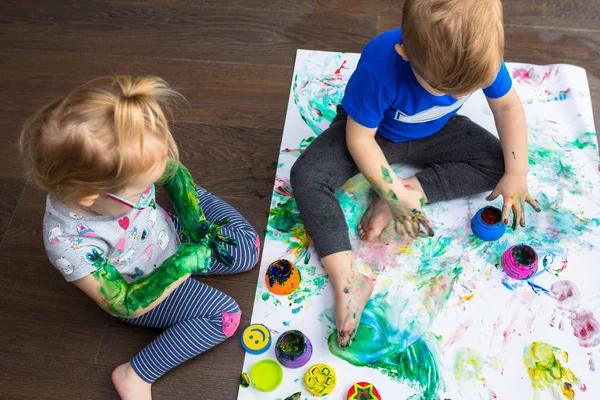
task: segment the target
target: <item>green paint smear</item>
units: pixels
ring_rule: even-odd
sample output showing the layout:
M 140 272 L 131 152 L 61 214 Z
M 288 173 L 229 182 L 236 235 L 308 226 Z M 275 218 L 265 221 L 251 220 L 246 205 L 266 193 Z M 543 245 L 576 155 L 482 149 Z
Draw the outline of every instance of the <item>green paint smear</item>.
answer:
M 219 262 L 225 266 L 232 266 L 235 261 L 231 255 L 222 243 L 237 246 L 236 240 L 221 233 L 222 226 L 230 222 L 229 217 L 216 222 L 211 222 L 206 219 L 198 199 L 196 186 L 190 173 L 187 168 L 175 160 L 170 159 L 165 172 L 161 178 L 160 183 L 164 184 L 165 191 L 177 212 L 182 229 L 182 237 L 187 240 L 194 243 L 199 243 L 206 238 L 208 239 L 207 243 L 211 248 L 214 256 Z
M 467 347 L 463 347 L 456 350 L 454 365 L 454 374 L 457 381 L 465 380 L 470 381 L 481 380 L 483 377 L 482 369 L 484 363 L 482 358 L 479 353 L 472 349 Z
M 102 253 L 96 256 L 93 264 L 97 269 L 92 275 L 99 284 L 99 291 L 109 310 L 116 315 L 127 317 L 131 316 L 141 308 L 146 308 L 159 298 L 176 281 L 192 273 L 208 273 L 212 259 L 210 247 L 205 244 L 182 243 L 178 251 L 166 260 L 151 273 L 140 278 L 131 283 L 127 282 L 120 273 L 106 258 Z
M 438 393 L 443 389 L 437 359 L 432 344 L 424 333 L 428 330 L 436 314 L 431 315 L 423 312 L 414 306 L 410 299 L 404 298 L 388 291 L 374 296 L 366 305 L 352 345 L 342 351 L 337 342 L 337 331 L 333 330 L 328 339 L 328 346 L 331 353 L 355 366 L 374 368 L 393 379 L 407 384 L 419 392 L 410 399 L 438 399 Z M 331 324 L 335 324 L 335 317 L 331 309 L 325 315 Z M 444 285 L 449 294 L 453 285 Z M 448 293 L 443 293 L 440 297 L 445 298 Z
M 377 335 L 376 329 L 359 327 L 355 341 L 348 349 L 342 351 L 337 345 L 337 332 L 332 333 L 328 339 L 328 345 L 331 353 L 355 366 L 375 368 L 390 378 L 407 384 L 419 392 L 409 399 L 416 399 L 429 400 L 438 399 L 438 392 L 441 388 L 441 381 L 438 363 L 431 349 L 424 339 L 419 339 L 403 350 L 401 346 L 391 343 L 378 336 L 373 337 L 367 336 L 371 333 Z M 371 349 L 379 358 L 373 357 L 373 354 L 363 352 Z M 385 320 L 380 322 L 385 325 Z
M 392 184 L 393 182 L 392 176 L 391 176 L 389 171 L 385 166 L 381 166 L 381 169 L 384 181 L 389 184 Z
M 393 200 L 398 200 L 398 198 L 395 192 L 391 189 L 388 192 L 388 197 Z
M 534 391 L 538 394 L 543 391 L 550 391 L 553 395 L 555 399 L 565 399 L 572 400 L 576 396 L 572 386 L 579 383 L 579 378 L 571 371 L 562 365 L 568 362 L 568 353 L 547 343 L 541 342 L 534 342 L 530 345 L 524 348 L 523 360 L 531 380 Z
M 129 283 L 123 277 L 117 269 L 100 253 L 95 253 L 93 263 L 97 270 L 92 275 L 99 284 L 98 290 L 109 310 L 116 315 L 127 317 L 133 316 L 140 308 L 146 308 L 159 298 L 174 283 L 189 274 L 208 274 L 213 257 L 225 265 L 230 265 L 235 261 L 220 243 L 236 245 L 235 240 L 221 234 L 221 227 L 230 221 L 224 220 L 214 223 L 207 221 L 200 206 L 194 182 L 188 170 L 172 158 L 159 182 L 164 184 L 166 191 L 178 214 L 182 227 L 183 236 L 190 241 L 182 243 L 178 250 L 151 273 Z

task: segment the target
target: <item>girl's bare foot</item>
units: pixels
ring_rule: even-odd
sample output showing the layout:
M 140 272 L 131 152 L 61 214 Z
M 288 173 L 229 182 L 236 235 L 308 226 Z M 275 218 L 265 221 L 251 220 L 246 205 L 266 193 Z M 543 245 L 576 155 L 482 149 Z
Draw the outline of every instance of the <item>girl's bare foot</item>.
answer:
M 373 284 L 370 278 L 362 274 L 353 267 L 343 273 L 343 279 L 334 286 L 335 306 L 336 323 L 338 331 L 338 343 L 340 348 L 344 349 L 351 345 L 358 327 L 364 307 L 369 300 L 373 290 Z
M 133 369 L 130 363 L 128 362 L 117 367 L 112 374 L 112 381 L 119 395 L 122 400 L 151 400 L 151 384 L 141 379 Z
M 371 241 L 377 238 L 381 233 L 393 220 L 393 216 L 390 208 L 386 201 L 377 195 L 377 198 L 372 201 L 368 209 L 364 214 L 358 227 L 359 237 L 364 241 Z

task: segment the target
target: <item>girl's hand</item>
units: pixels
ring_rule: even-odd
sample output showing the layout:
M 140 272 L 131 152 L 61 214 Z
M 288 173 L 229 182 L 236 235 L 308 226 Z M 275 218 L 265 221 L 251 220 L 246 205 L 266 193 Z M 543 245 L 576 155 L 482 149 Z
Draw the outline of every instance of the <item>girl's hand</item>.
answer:
M 423 195 L 417 191 L 409 190 L 404 190 L 397 195 L 391 189 L 385 197 L 391 209 L 394 219 L 394 226 L 396 231 L 400 236 L 415 239 L 419 237 L 433 236 L 434 232 L 428 219 L 423 212 L 422 208 L 423 204 Z
M 515 231 L 518 223 L 522 227 L 526 227 L 525 220 L 525 208 L 524 204 L 527 203 L 537 212 L 541 211 L 538 201 L 532 198 L 528 190 L 527 181 L 527 174 L 514 174 L 506 173 L 502 178 L 492 193 L 486 197 L 486 201 L 492 201 L 502 194 L 504 203 L 502 210 L 502 219 L 505 225 L 508 225 L 508 219 L 512 208 L 513 214 L 513 222 L 512 227 Z

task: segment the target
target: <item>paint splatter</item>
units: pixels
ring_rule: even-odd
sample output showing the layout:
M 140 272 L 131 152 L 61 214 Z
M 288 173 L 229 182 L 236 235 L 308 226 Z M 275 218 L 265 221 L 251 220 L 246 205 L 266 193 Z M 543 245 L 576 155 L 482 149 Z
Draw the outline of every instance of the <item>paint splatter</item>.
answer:
M 383 174 L 383 179 L 386 183 L 391 184 L 393 183 L 393 180 L 389 170 L 386 167 L 382 166 L 381 165 L 382 176 Z
M 453 370 L 456 381 L 461 385 L 470 386 L 475 385 L 475 390 L 481 384 L 489 399 L 493 399 L 497 397 L 494 391 L 488 388 L 486 379 L 484 378 L 483 373 L 484 360 L 478 352 L 468 347 L 457 348 L 455 355 Z
M 581 384 L 579 380 L 575 374 L 565 366 L 568 362 L 568 353 L 547 343 L 541 342 L 534 342 L 530 345 L 524 348 L 523 360 L 536 395 L 547 391 L 551 393 L 555 399 L 564 399 L 571 400 L 575 398 L 575 387 L 579 387 L 580 390 L 584 390 L 585 386 Z
M 573 282 L 565 280 L 555 282 L 551 287 L 550 291 L 553 297 L 557 302 L 557 307 L 561 310 L 568 312 L 568 317 L 571 323 L 575 337 L 576 337 L 580 346 L 585 347 L 594 347 L 600 345 L 600 324 L 596 319 L 592 312 L 584 308 L 581 304 L 581 296 L 577 287 Z

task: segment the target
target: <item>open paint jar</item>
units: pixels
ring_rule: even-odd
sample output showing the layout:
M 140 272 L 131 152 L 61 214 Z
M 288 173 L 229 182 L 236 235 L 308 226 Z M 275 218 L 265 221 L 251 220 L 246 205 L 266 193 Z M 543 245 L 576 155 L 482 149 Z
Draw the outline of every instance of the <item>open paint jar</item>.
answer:
M 300 330 L 291 330 L 283 333 L 276 342 L 275 353 L 278 361 L 285 367 L 293 369 L 299 368 L 307 364 L 312 357 L 313 349 L 311 342 Z
M 502 221 L 502 213 L 500 209 L 489 206 L 481 209 L 475 214 L 471 221 L 471 227 L 474 234 L 481 239 L 487 241 L 495 241 L 501 238 L 504 234 L 506 230 L 506 227 Z
M 299 287 L 301 279 L 300 273 L 294 263 L 284 259 L 281 259 L 274 262 L 268 266 L 265 278 L 266 285 L 270 292 L 277 295 L 288 295 L 294 292 Z
M 528 279 L 536 273 L 538 268 L 538 256 L 534 249 L 528 245 L 520 244 L 510 248 L 503 254 L 501 263 L 504 270 L 508 275 L 515 279 L 521 280 Z

